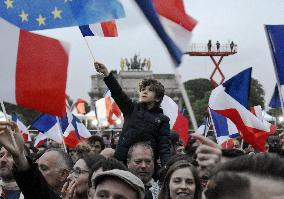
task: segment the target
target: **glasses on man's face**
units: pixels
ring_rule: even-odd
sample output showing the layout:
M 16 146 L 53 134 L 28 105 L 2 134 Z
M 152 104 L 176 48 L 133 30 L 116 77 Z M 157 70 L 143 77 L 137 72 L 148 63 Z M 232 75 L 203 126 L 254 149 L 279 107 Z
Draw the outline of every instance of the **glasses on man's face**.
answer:
M 74 177 L 77 178 L 82 174 L 87 173 L 88 173 L 90 172 L 86 170 L 76 169 L 72 169 L 70 172 L 71 175 L 72 173 Z

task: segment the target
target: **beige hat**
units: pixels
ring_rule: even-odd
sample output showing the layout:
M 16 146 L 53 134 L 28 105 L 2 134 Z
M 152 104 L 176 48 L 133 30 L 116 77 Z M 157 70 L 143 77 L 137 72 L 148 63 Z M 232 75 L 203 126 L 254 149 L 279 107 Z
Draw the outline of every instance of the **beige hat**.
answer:
M 106 171 L 98 173 L 97 175 L 93 176 L 92 177 L 91 181 L 95 188 L 101 180 L 105 177 L 115 177 L 122 180 L 123 181 L 127 184 L 131 186 L 138 194 L 139 195 L 139 199 L 144 199 L 145 193 L 144 185 L 143 183 L 138 177 L 131 173 L 132 172 L 117 169 L 113 169 L 113 170 Z

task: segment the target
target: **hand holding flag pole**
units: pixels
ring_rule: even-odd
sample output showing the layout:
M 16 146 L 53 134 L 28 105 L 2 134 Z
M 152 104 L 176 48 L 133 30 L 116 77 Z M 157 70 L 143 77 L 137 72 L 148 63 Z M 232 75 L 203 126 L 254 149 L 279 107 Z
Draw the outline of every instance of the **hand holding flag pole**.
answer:
M 16 143 L 15 138 L 14 138 L 12 129 L 8 126 L 7 125 L 8 130 L 9 130 L 12 141 L 15 148 L 17 149 L 18 147 Z M 5 117 L 5 118 L 8 123 L 9 121 L 5 107 L 3 101 L 1 101 L 1 107 Z

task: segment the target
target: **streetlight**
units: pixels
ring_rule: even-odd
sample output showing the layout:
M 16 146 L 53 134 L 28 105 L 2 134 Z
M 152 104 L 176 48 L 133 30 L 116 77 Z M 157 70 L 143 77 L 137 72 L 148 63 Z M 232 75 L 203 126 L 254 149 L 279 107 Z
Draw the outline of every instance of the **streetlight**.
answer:
M 280 123 L 284 122 L 284 117 L 283 116 L 280 116 L 279 115 L 278 120 Z

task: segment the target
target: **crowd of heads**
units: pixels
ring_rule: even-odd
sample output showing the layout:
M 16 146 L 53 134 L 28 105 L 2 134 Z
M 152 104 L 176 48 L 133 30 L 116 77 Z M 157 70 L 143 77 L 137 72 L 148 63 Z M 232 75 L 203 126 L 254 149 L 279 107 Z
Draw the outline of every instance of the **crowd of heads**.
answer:
M 218 199 L 237 198 L 248 199 L 261 198 L 265 199 L 277 197 L 283 198 L 284 194 L 283 188 L 284 182 L 284 160 L 281 156 L 281 142 L 276 141 L 275 136 L 268 139 L 268 150 L 264 153 L 260 153 L 256 151 L 240 149 L 238 144 L 236 148 L 228 149 L 221 149 L 209 144 L 206 149 L 205 155 L 209 156 L 215 153 L 214 150 L 220 150 L 221 154 L 220 159 L 212 165 L 214 165 L 206 175 L 201 176 L 200 172 L 203 168 L 199 160 L 202 141 L 192 138 L 189 141 L 187 146 L 183 146 L 182 151 L 178 151 L 178 146 L 182 143 L 177 134 L 173 132 L 171 138 L 171 157 L 163 168 L 159 168 L 159 160 L 155 158 L 153 150 L 148 142 L 139 142 L 132 145 L 128 152 L 126 165 L 112 157 L 114 149 L 105 146 L 104 141 L 100 136 L 93 136 L 81 143 L 74 149 L 70 149 L 68 154 L 62 147 L 54 148 L 47 147 L 44 152 L 39 152 L 39 155 L 33 155 L 27 146 L 25 149 L 25 155 L 34 159 L 37 164 L 40 171 L 49 185 L 56 193 L 64 198 L 69 198 L 70 194 L 76 198 L 86 198 L 90 199 L 103 198 L 119 198 L 132 199 L 136 198 L 179 199 L 199 199 L 203 198 L 212 199 Z M 0 176 L 3 182 L 8 183 L 14 180 L 12 171 L 14 162 L 11 156 L 3 146 L 0 150 Z M 211 139 L 205 138 L 208 143 L 214 143 Z M 155 185 L 157 190 L 152 190 Z M 210 159 L 204 156 L 204 160 Z M 77 188 L 72 190 L 72 186 Z M 248 144 L 247 148 L 251 148 Z

